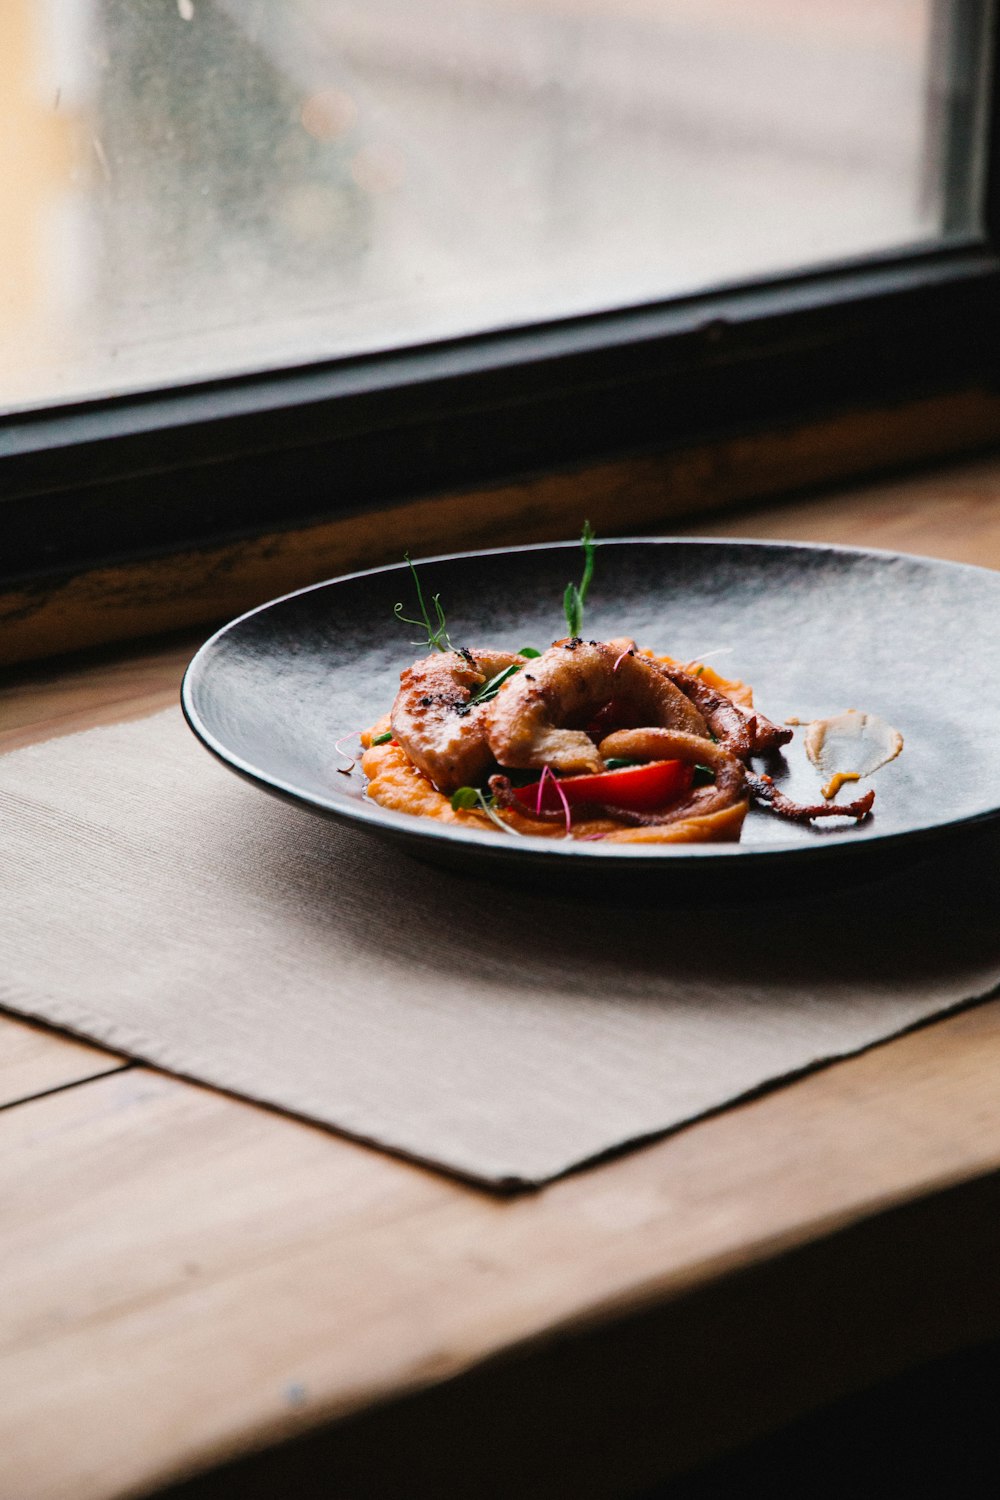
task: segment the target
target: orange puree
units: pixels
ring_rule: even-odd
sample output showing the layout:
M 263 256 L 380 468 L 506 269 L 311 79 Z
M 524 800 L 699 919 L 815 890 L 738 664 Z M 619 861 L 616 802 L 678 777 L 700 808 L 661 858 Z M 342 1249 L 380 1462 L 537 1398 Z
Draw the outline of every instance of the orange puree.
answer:
M 678 667 L 701 680 L 712 688 L 728 697 L 739 706 L 748 709 L 753 707 L 753 688 L 739 680 L 726 679 L 709 666 L 696 662 L 683 662 L 664 654 L 657 655 L 647 649 L 639 653 L 647 655 L 670 666 Z
M 364 752 L 360 762 L 369 782 L 365 793 L 382 806 L 411 815 L 434 818 L 447 823 L 498 830 L 482 810 L 453 810 L 451 803 L 411 761 L 401 746 L 395 741 L 373 746 L 372 741 L 390 730 L 389 715 L 385 715 L 361 736 Z M 745 800 L 716 813 L 661 825 L 631 827 L 610 818 L 573 820 L 572 836 L 576 841 L 601 834 L 607 842 L 638 844 L 737 841 L 750 804 Z M 695 662 L 687 663 L 644 649 L 638 653 L 685 669 L 744 708 L 753 708 L 752 688 L 738 680 L 725 679 L 709 667 Z M 563 838 L 566 832 L 564 820 L 541 821 L 526 817 L 511 807 L 498 812 L 498 817 L 516 832 L 537 837 Z
M 371 744 L 371 740 L 388 730 L 387 717 L 361 736 L 365 749 L 360 763 L 369 781 L 366 794 L 382 806 L 412 815 L 435 818 L 442 822 L 498 830 L 480 810 L 453 810 L 449 797 L 438 791 L 412 763 L 399 743 Z M 660 826 L 630 827 L 608 818 L 574 820 L 572 837 L 577 841 L 599 833 L 614 843 L 665 843 L 737 840 L 749 804 L 744 801 L 713 815 Z M 563 838 L 566 834 L 563 820 L 543 822 L 523 816 L 511 808 L 498 813 L 502 820 L 519 833 L 537 837 Z

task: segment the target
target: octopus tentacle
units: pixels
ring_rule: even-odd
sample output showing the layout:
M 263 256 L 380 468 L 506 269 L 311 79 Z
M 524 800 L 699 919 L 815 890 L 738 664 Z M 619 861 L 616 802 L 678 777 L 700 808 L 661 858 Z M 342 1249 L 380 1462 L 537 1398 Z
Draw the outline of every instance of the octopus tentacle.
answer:
M 657 661 L 657 669 L 693 703 L 702 715 L 710 731 L 722 745 L 742 760 L 753 754 L 753 737 L 745 714 L 727 697 L 682 668 Z
M 636 723 L 668 727 L 707 737 L 707 727 L 696 707 L 645 658 L 631 655 L 631 642 L 614 643 L 569 640 L 558 642 L 531 664 L 531 668 L 505 683 L 487 714 L 487 738 L 498 763 L 513 768 L 540 768 L 546 765 L 563 774 L 601 771 L 604 763 L 586 727 L 612 703 L 616 712 Z
M 696 736 L 658 728 L 616 731 L 601 741 L 600 750 L 604 757 L 619 757 L 645 761 L 679 759 L 691 764 L 705 764 L 716 776 L 713 784 L 695 789 L 688 796 L 656 815 L 657 822 L 664 823 L 704 816 L 725 810 L 746 799 L 746 771 L 739 759 L 722 746 Z
M 874 801 L 875 791 L 871 789 L 851 802 L 839 804 L 833 801 L 816 804 L 802 804 L 795 801 L 777 787 L 769 776 L 760 776 L 747 772 L 747 785 L 755 801 L 768 807 L 778 815 L 795 822 L 808 822 L 816 818 L 833 817 L 849 817 L 859 822 L 868 817 Z

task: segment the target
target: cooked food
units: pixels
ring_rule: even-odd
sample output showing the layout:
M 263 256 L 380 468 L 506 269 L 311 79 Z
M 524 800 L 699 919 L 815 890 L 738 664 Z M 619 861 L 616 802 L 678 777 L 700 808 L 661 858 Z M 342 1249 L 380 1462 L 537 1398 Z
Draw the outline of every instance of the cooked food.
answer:
M 398 740 L 405 745 L 411 761 L 442 791 L 453 791 L 462 785 L 476 784 L 494 760 L 486 733 L 487 703 L 474 701 L 481 690 L 497 675 L 526 660 L 510 652 L 465 649 L 445 652 L 414 664 L 402 673 L 400 690 L 391 710 L 391 727 Z
M 561 640 L 503 687 L 488 709 L 486 737 L 497 763 L 510 768 L 549 768 L 563 774 L 601 771 L 603 762 L 593 735 L 577 725 L 590 725 L 614 703 L 616 722 L 678 729 L 703 738 L 708 734 L 704 719 L 691 702 L 650 659 L 636 656 L 632 641 L 598 642 L 569 639 Z
M 807 822 L 816 819 L 833 816 L 847 816 L 860 821 L 868 815 L 874 802 L 875 794 L 873 788 L 850 803 L 838 804 L 828 800 L 818 804 L 797 804 L 777 787 L 769 775 L 748 773 L 748 785 L 756 800 L 779 815 L 796 822 Z
M 840 804 L 833 799 L 841 784 L 867 772 L 840 765 L 820 804 L 797 804 L 765 773 L 750 768 L 751 758 L 771 756 L 792 738 L 792 729 L 774 724 L 755 708 L 749 685 L 722 677 L 704 662 L 682 662 L 637 646 L 633 639 L 585 640 L 581 633 L 585 601 L 594 570 L 594 537 L 588 522 L 582 535 L 585 563 L 580 585 L 568 584 L 563 600 L 569 634 L 542 652 L 526 646 L 515 652 L 453 647 L 439 595 L 431 596 L 432 616 L 408 555 L 421 619 L 409 619 L 396 604 L 396 617 L 425 629 L 430 655 L 404 670 L 391 712 L 361 736 L 367 795 L 387 808 L 450 822 L 497 829 L 512 836 L 535 835 L 623 843 L 737 841 L 751 802 L 796 822 L 836 816 L 860 821 L 870 814 L 874 792 Z M 811 727 L 816 764 L 844 740 L 866 742 L 844 715 Z M 889 738 L 872 730 L 869 739 L 882 745 L 883 760 L 867 757 L 873 768 L 888 758 Z
M 452 822 L 501 828 L 510 833 L 624 843 L 731 841 L 737 839 L 752 800 L 795 822 L 834 816 L 859 820 L 869 815 L 872 792 L 851 802 L 803 806 L 786 797 L 769 777 L 752 772 L 746 762 L 788 741 L 792 730 L 777 727 L 753 708 L 752 692 L 745 684 L 724 679 L 702 663 L 685 664 L 638 649 L 632 640 L 590 641 L 563 638 L 537 657 L 497 651 L 447 651 L 405 669 L 391 713 L 363 737 L 367 794 L 386 807 Z

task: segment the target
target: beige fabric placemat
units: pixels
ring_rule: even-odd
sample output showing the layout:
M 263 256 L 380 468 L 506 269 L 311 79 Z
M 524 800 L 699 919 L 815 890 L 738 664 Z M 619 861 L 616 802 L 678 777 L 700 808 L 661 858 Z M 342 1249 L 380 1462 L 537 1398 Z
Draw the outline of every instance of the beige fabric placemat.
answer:
M 633 909 L 524 892 L 424 867 L 374 839 L 271 798 L 232 775 L 197 744 L 176 709 L 145 720 L 75 735 L 0 757 L 3 847 L 0 1003 L 170 1070 L 282 1108 L 493 1186 L 537 1183 L 625 1143 L 667 1130 L 776 1080 L 870 1045 L 1000 983 L 995 843 L 978 840 L 973 864 L 967 851 L 843 895 L 725 910 Z

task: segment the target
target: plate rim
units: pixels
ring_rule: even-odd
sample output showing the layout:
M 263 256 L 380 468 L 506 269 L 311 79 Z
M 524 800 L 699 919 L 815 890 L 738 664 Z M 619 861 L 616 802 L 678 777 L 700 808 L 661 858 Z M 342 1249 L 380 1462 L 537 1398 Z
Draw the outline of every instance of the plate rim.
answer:
M 776 841 L 761 845 L 734 843 L 693 843 L 655 846 L 583 844 L 578 841 L 518 835 L 512 840 L 481 830 L 393 811 L 367 799 L 350 803 L 314 796 L 260 770 L 227 748 L 205 724 L 192 700 L 194 682 L 218 643 L 250 619 L 290 601 L 340 584 L 408 570 L 407 560 L 330 577 L 271 598 L 224 623 L 203 642 L 187 664 L 180 686 L 180 706 L 189 728 L 202 745 L 226 767 L 263 790 L 319 814 L 418 844 L 426 842 L 483 851 L 490 857 L 509 861 L 523 854 L 590 863 L 608 862 L 661 869 L 693 859 L 736 864 L 749 860 L 760 864 L 837 859 L 869 849 L 872 855 L 895 846 L 930 840 L 958 830 L 984 824 L 1000 817 L 1000 805 L 965 815 L 876 834 L 861 841 L 849 837 L 810 844 Z M 637 536 L 598 538 L 596 546 L 737 547 L 758 551 L 787 550 L 921 564 L 935 569 L 990 577 L 1000 589 L 1000 571 L 975 565 L 890 549 L 769 538 Z M 420 566 L 557 550 L 577 550 L 581 543 L 576 539 L 457 551 L 413 558 Z

